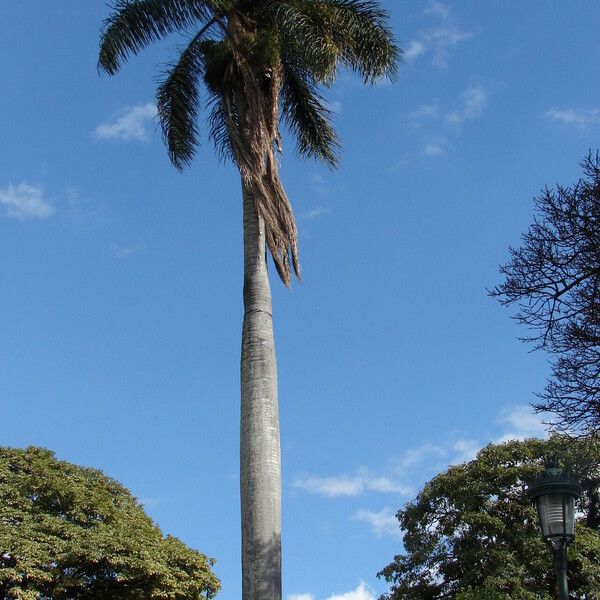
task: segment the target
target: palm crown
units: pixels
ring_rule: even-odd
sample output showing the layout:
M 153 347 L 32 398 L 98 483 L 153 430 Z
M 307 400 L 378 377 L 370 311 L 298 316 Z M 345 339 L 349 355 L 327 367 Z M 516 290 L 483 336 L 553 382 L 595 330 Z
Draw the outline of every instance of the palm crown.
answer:
M 198 144 L 199 132 L 198 118 L 201 107 L 200 84 L 204 82 L 210 107 L 209 134 L 222 156 L 235 162 L 245 183 L 253 193 L 258 213 L 265 222 L 266 240 L 280 277 L 289 286 L 292 268 L 299 277 L 296 224 L 289 202 L 280 180 L 275 152 L 282 149 L 278 121 L 283 120 L 294 135 L 300 155 L 317 158 L 332 166 L 336 166 L 339 143 L 331 122 L 331 116 L 318 88 L 333 83 L 339 65 L 356 71 L 367 84 L 385 76 L 394 78 L 399 54 L 387 25 L 387 14 L 375 2 L 367 0 L 118 0 L 105 24 L 101 40 L 99 67 L 110 74 L 115 74 L 131 54 L 136 54 L 146 46 L 174 32 L 195 32 L 175 62 L 169 65 L 162 77 L 157 90 L 158 114 L 171 161 L 179 170 L 191 162 Z

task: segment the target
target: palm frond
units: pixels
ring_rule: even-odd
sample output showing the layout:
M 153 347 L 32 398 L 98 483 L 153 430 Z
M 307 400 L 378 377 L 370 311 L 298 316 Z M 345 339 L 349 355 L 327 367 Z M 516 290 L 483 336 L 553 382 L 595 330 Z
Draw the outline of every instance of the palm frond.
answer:
M 297 64 L 306 71 L 311 73 L 315 79 L 322 83 L 332 83 L 335 77 L 337 62 L 340 56 L 340 52 L 323 21 L 323 12 L 321 2 L 312 2 L 305 0 L 286 0 L 278 3 L 274 3 L 270 9 L 265 8 L 262 17 L 269 17 L 273 27 L 281 37 L 282 57 L 287 58 Z
M 395 78 L 401 53 L 394 43 L 393 35 L 388 26 L 389 17 L 386 11 L 381 8 L 379 2 L 368 0 L 285 0 L 275 3 L 262 0 L 254 11 L 266 20 L 266 25 L 276 28 L 284 38 L 283 51 L 315 76 L 316 81 L 328 84 L 334 79 L 338 62 L 359 73 L 367 84 L 385 76 Z
M 209 119 L 209 137 L 213 142 L 220 158 L 223 162 L 228 159 L 236 161 L 236 145 L 232 137 L 232 132 L 237 130 L 237 116 L 231 106 L 227 106 L 227 99 L 219 94 L 213 94 L 210 101 L 211 109 L 211 113 Z M 231 127 L 233 121 L 234 127 Z
M 117 0 L 110 15 L 105 21 L 101 35 L 99 59 L 99 68 L 112 75 L 116 73 L 131 54 L 135 55 L 148 45 L 175 31 L 180 31 L 198 23 L 206 22 L 212 16 L 210 3 L 203 0 Z
M 285 122 L 295 135 L 299 153 L 304 156 L 317 158 L 334 167 L 338 164 L 338 153 L 340 146 L 336 133 L 330 122 L 331 112 L 327 109 L 314 81 L 309 75 L 289 65 L 284 65 L 282 88 L 282 106 Z
M 198 142 L 198 116 L 200 101 L 198 86 L 200 78 L 204 71 L 204 64 L 201 46 L 202 42 L 201 35 L 197 34 L 191 41 L 179 57 L 178 61 L 171 65 L 157 89 L 157 109 L 165 142 L 171 162 L 180 170 L 192 161 Z
M 349 68 L 359 73 L 366 83 L 372 83 L 382 77 L 386 76 L 393 80 L 397 74 L 398 63 L 401 57 L 401 52 L 394 42 L 392 33 L 388 26 L 389 17 L 386 11 L 381 8 L 378 2 L 367 0 L 320 0 L 333 9 L 334 17 L 331 22 L 334 37 L 342 49 L 341 61 Z

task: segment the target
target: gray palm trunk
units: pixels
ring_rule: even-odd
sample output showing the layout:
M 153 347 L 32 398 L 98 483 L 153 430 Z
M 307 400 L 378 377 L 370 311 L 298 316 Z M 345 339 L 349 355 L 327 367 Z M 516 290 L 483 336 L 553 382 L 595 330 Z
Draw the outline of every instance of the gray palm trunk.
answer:
M 267 270 L 264 223 L 257 213 L 252 191 L 243 182 L 244 290 L 244 317 L 242 337 L 241 368 L 240 490 L 241 496 L 242 546 L 242 600 L 281 600 L 281 493 L 280 440 L 277 389 L 277 372 L 273 332 L 271 292 Z

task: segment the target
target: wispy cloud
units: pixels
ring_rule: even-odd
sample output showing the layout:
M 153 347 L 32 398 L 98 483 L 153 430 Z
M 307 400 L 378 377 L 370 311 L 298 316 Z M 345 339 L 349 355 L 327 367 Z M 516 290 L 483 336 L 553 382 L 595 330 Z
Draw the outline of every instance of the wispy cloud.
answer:
M 481 116 L 488 102 L 489 92 L 481 85 L 469 86 L 455 102 L 455 109 L 451 111 L 440 106 L 440 102 L 437 98 L 432 102 L 424 104 L 406 115 L 414 129 L 422 131 L 422 155 L 431 158 L 438 157 L 447 153 L 449 146 L 448 140 L 454 138 L 460 133 L 462 124 L 467 121 L 475 120 Z
M 462 95 L 460 110 L 451 112 L 446 115 L 446 120 L 450 123 L 455 124 L 459 124 L 467 120 L 471 120 L 480 117 L 488 100 L 488 92 L 481 86 L 471 86 Z
M 543 424 L 541 415 L 533 413 L 530 407 L 519 406 L 504 411 L 496 422 L 509 429 L 499 437 L 495 442 L 500 443 L 512 440 L 521 440 L 534 437 L 539 438 L 547 437 L 547 427 Z
M 330 212 L 329 208 L 318 206 L 302 214 L 302 218 L 311 220 L 316 219 Z
M 411 119 L 416 120 L 420 119 L 427 118 L 435 119 L 439 117 L 440 111 L 440 106 L 439 99 L 435 99 L 434 101 L 428 104 L 424 104 L 418 108 L 409 115 Z
M 372 530 L 376 537 L 389 536 L 401 538 L 402 536 L 398 521 L 393 510 L 389 508 L 385 508 L 381 511 L 359 510 L 354 516 L 355 520 L 366 522 L 371 526 Z
M 142 504 L 146 509 L 153 508 L 159 506 L 163 504 L 165 499 L 161 496 L 149 496 L 147 497 L 143 497 L 139 499 L 140 504 Z
M 466 40 L 473 36 L 472 32 L 463 31 L 457 24 L 451 9 L 447 5 L 435 0 L 426 7 L 425 14 L 439 21 L 438 25 L 421 31 L 416 37 L 407 43 L 404 55 L 405 61 L 411 61 L 427 53 L 432 53 L 432 63 L 439 68 L 447 67 L 449 53 L 452 48 L 461 42 Z
M 111 255 L 117 258 L 121 259 L 125 259 L 139 252 L 143 249 L 143 242 L 138 242 L 134 245 L 130 246 L 122 245 L 115 242 L 110 242 L 109 248 Z
M 455 441 L 452 445 L 452 450 L 454 454 L 451 460 L 451 464 L 458 464 L 473 460 L 483 445 L 477 440 L 468 438 L 462 438 Z
M 444 145 L 439 142 L 432 142 L 425 145 L 423 149 L 423 153 L 427 156 L 433 157 L 438 156 L 444 153 Z
M 309 177 L 309 182 L 313 190 L 320 195 L 325 196 L 329 195 L 330 190 L 324 177 L 319 173 L 314 173 Z
M 327 109 L 333 113 L 334 115 L 338 115 L 342 113 L 343 111 L 343 105 L 341 101 L 339 100 L 330 100 L 325 103 Z
M 347 476 L 324 477 L 312 476 L 296 479 L 292 487 L 311 493 L 333 498 L 340 496 L 356 496 L 364 491 L 364 484 L 359 478 Z
M 479 451 L 490 442 L 498 443 L 529 438 L 545 438 L 548 434 L 540 416 L 535 414 L 529 406 L 515 406 L 504 409 L 495 420 L 495 428 L 480 438 L 456 436 L 434 443 L 424 443 L 407 449 L 381 472 L 375 475 L 367 469 L 361 469 L 354 475 L 342 475 L 323 477 L 310 475 L 297 478 L 293 484 L 294 488 L 330 499 L 362 496 L 373 499 L 375 493 L 392 493 L 397 495 L 395 501 L 415 497 L 415 490 L 420 489 L 427 480 L 451 465 L 460 464 L 474 459 Z M 351 519 L 368 524 L 375 536 L 400 536 L 400 531 L 393 511 L 389 507 L 377 509 L 364 508 L 352 514 Z
M 289 595 L 287 596 L 287 600 L 315 600 L 315 597 L 311 594 L 300 594 L 298 595 Z
M 330 477 L 308 476 L 296 478 L 292 487 L 309 493 L 324 496 L 329 498 L 358 496 L 367 492 L 388 493 L 395 493 L 405 496 L 411 494 L 413 489 L 387 476 L 374 476 L 364 470 L 353 476 L 343 475 Z
M 405 497 L 414 493 L 415 485 L 420 485 L 422 481 L 415 481 L 426 471 L 443 468 L 450 464 L 457 464 L 473 459 L 481 448 L 491 441 L 497 443 L 534 437 L 543 438 L 547 436 L 547 428 L 543 425 L 541 417 L 533 413 L 529 406 L 515 406 L 504 410 L 496 420 L 500 430 L 499 434 L 489 436 L 484 440 L 467 437 L 459 437 L 435 444 L 426 443 L 407 449 L 381 473 L 375 474 L 364 467 L 353 475 L 344 474 L 331 476 L 304 475 L 296 478 L 292 484 L 295 489 L 329 498 L 360 496 L 369 492 L 398 494 Z
M 0 206 L 3 210 L 6 216 L 21 220 L 36 219 L 42 219 L 50 217 L 54 212 L 54 208 L 50 202 L 44 197 L 43 189 L 39 186 L 31 185 L 27 183 L 22 183 L 16 186 L 12 185 L 0 189 Z
M 445 447 L 441 445 L 435 445 L 430 443 L 426 443 L 414 448 L 410 448 L 405 451 L 397 462 L 396 466 L 399 471 L 403 473 L 410 469 L 420 465 L 428 459 L 439 459 L 445 455 L 447 451 Z
M 82 195 L 79 190 L 73 187 L 69 187 L 66 191 L 65 196 L 65 202 L 63 214 L 64 218 L 73 226 L 80 230 L 84 230 L 106 221 L 105 207 L 86 195 Z
M 409 42 L 404 50 L 403 56 L 404 60 L 409 62 L 413 60 L 426 52 L 427 48 L 423 40 L 414 39 Z
M 567 109 L 552 108 L 545 112 L 544 116 L 549 119 L 563 124 L 567 126 L 574 126 L 579 128 L 583 128 L 594 125 L 600 124 L 600 109 L 585 109 L 565 108 Z
M 144 141 L 149 141 L 148 126 L 156 116 L 156 108 L 154 104 L 150 103 L 130 107 L 126 107 L 120 111 L 116 117 L 112 120 L 101 124 L 96 127 L 94 134 L 97 139 L 104 140 Z

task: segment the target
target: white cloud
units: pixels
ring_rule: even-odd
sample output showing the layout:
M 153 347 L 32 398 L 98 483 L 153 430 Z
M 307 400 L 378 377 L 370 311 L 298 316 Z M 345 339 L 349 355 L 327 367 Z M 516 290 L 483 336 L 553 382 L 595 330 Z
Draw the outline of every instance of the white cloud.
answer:
M 472 86 L 465 91 L 462 96 L 462 105 L 460 110 L 448 113 L 445 119 L 450 123 L 455 124 L 459 124 L 466 120 L 470 120 L 480 117 L 488 99 L 488 92 L 481 86 Z
M 54 213 L 54 208 L 51 203 L 44 198 L 43 189 L 38 186 L 34 186 L 26 183 L 22 183 L 16 186 L 10 185 L 0 189 L 0 205 L 7 216 L 22 220 L 33 219 L 41 219 L 49 217 Z
M 412 493 L 412 488 L 401 484 L 388 477 L 382 476 L 373 476 L 364 470 L 353 476 L 344 475 L 329 477 L 308 476 L 296 479 L 293 484 L 294 488 L 303 490 L 307 492 L 331 498 L 342 497 L 354 497 L 370 491 L 381 493 L 393 493 L 405 496 Z
M 343 110 L 343 106 L 341 101 L 337 100 L 326 101 L 326 106 L 328 110 L 337 115 L 341 114 Z
M 405 450 L 398 459 L 389 465 L 386 473 L 374 475 L 367 469 L 362 469 L 352 476 L 344 475 L 328 477 L 307 476 L 295 480 L 292 487 L 329 498 L 355 497 L 372 492 L 397 494 L 396 501 L 414 497 L 416 492 L 423 484 L 437 473 L 444 471 L 448 466 L 460 464 L 475 459 L 478 451 L 490 442 L 501 443 L 511 440 L 521 440 L 533 437 L 542 438 L 547 437 L 547 431 L 540 417 L 532 412 L 528 405 L 507 408 L 495 419 L 496 427 L 477 438 L 455 436 L 435 444 L 427 443 Z M 389 536 L 402 537 L 397 520 L 391 508 L 386 508 L 379 510 L 362 509 L 352 515 L 352 519 L 368 524 L 376 537 Z
M 437 0 L 432 0 L 428 6 L 425 10 L 425 14 L 434 15 L 439 17 L 444 20 L 449 18 L 451 14 L 450 9 L 448 6 Z
M 402 472 L 413 467 L 421 464 L 426 460 L 433 457 L 438 459 L 444 456 L 447 451 L 443 446 L 428 443 L 417 447 L 406 450 L 398 461 L 397 465 L 398 469 Z
M 385 535 L 402 538 L 402 533 L 399 524 L 394 512 L 389 508 L 385 508 L 379 512 L 367 510 L 359 510 L 354 517 L 356 520 L 363 521 L 371 525 L 373 532 L 378 537 Z
M 301 218 L 308 219 L 315 219 L 320 217 L 330 212 L 329 209 L 321 206 L 318 206 L 313 209 L 303 214 Z
M 114 257 L 122 259 L 126 259 L 142 250 L 143 245 L 140 241 L 133 246 L 127 246 L 119 244 L 115 242 L 111 242 L 109 248 L 110 252 Z
M 294 488 L 298 488 L 310 493 L 321 495 L 332 498 L 340 496 L 354 496 L 358 495 L 364 491 L 364 485 L 360 478 L 343 476 L 331 477 L 324 477 L 312 476 L 296 480 L 293 484 Z
M 543 115 L 550 120 L 556 121 L 568 126 L 573 126 L 583 128 L 587 126 L 600 124 L 600 109 L 578 109 L 570 108 L 564 109 L 552 108 Z
M 452 460 L 452 464 L 458 464 L 473 460 L 476 456 L 477 453 L 482 447 L 481 443 L 477 440 L 465 438 L 462 438 L 453 443 L 452 449 L 455 454 Z
M 117 117 L 111 121 L 98 125 L 95 130 L 95 138 L 104 140 L 111 139 L 130 141 L 148 141 L 149 137 L 147 126 L 156 116 L 156 109 L 155 105 L 151 103 L 123 108 Z
M 311 594 L 300 594 L 298 595 L 289 595 L 287 596 L 287 600 L 315 600 L 315 597 Z
M 164 497 L 158 496 L 149 496 L 147 497 L 143 497 L 139 499 L 140 504 L 141 504 L 147 509 L 156 507 L 162 505 L 164 502 Z
M 485 439 L 478 439 L 467 437 L 458 437 L 439 444 L 426 443 L 406 450 L 393 464 L 387 473 L 375 475 L 367 469 L 361 469 L 354 475 L 341 475 L 326 477 L 311 475 L 296 478 L 292 487 L 310 493 L 330 498 L 347 497 L 354 497 L 370 492 L 398 494 L 405 497 L 413 495 L 415 487 L 422 484 L 416 477 L 422 478 L 425 471 L 434 471 L 451 464 L 456 464 L 472 460 L 483 446 L 491 441 L 498 443 L 513 439 L 521 440 L 532 437 L 547 437 L 547 432 L 540 416 L 533 413 L 529 406 L 519 406 L 503 411 L 495 421 L 501 426 L 501 434 L 496 436 L 490 435 Z
M 387 477 L 375 477 L 373 478 L 365 478 L 365 486 L 367 490 L 383 493 L 398 493 L 402 495 L 406 495 L 412 492 L 410 487 L 402 485 L 394 481 Z
M 330 596 L 327 600 L 375 600 L 375 596 L 373 591 L 364 583 L 366 582 L 361 581 L 358 587 L 353 591 L 348 592 L 343 594 L 335 595 Z
M 489 94 L 483 86 L 471 86 L 464 91 L 456 104 L 456 109 L 448 112 L 441 107 L 438 98 L 432 102 L 422 105 L 407 115 L 415 129 L 423 129 L 427 138 L 423 139 L 422 154 L 428 157 L 438 157 L 447 152 L 448 148 L 447 138 L 455 136 L 460 132 L 460 126 L 463 122 L 476 119 L 481 116 L 488 101 Z M 443 122 L 439 119 L 443 115 Z
M 519 406 L 506 411 L 497 419 L 497 423 L 508 425 L 510 430 L 506 432 L 495 442 L 500 443 L 512 440 L 521 440 L 534 437 L 537 438 L 544 438 L 548 436 L 547 428 L 542 422 L 542 418 L 539 414 L 535 414 L 529 406 Z
M 425 145 L 423 152 L 426 156 L 438 156 L 443 154 L 444 150 L 443 146 L 438 143 L 430 143 Z
M 411 61 L 426 52 L 426 47 L 424 42 L 420 40 L 414 39 L 409 42 L 404 50 L 403 57 L 405 61 Z
M 409 62 L 428 52 L 432 52 L 432 62 L 436 67 L 446 68 L 450 49 L 474 35 L 470 32 L 462 31 L 457 25 L 453 14 L 448 6 L 440 2 L 433 0 L 428 6 L 424 14 L 439 20 L 439 26 L 422 30 L 415 39 L 409 41 L 404 52 L 404 59 Z
M 465 119 L 472 119 L 480 116 L 487 102 L 488 95 L 485 89 L 480 86 L 468 88 L 463 95 L 464 102 L 463 115 Z
M 411 113 L 410 116 L 413 119 L 431 118 L 436 119 L 439 115 L 439 99 L 435 99 L 432 103 L 423 105 Z

